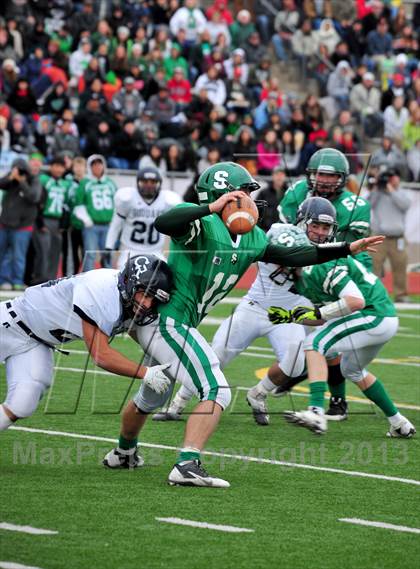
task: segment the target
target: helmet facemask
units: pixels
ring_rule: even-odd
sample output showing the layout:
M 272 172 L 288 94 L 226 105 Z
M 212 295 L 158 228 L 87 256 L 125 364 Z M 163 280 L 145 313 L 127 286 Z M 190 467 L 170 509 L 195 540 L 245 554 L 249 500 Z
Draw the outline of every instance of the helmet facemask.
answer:
M 154 321 L 158 316 L 156 308 L 158 302 L 167 303 L 170 299 L 170 290 L 172 286 L 172 277 L 169 267 L 164 262 L 153 255 L 140 255 L 128 259 L 126 264 L 118 276 L 118 287 L 126 317 L 133 319 L 134 323 L 140 326 L 144 326 Z M 146 295 L 151 297 L 155 300 L 150 307 L 146 307 L 136 301 L 135 297 L 138 292 L 142 292 Z
M 162 178 L 159 172 L 156 168 L 144 168 L 140 169 L 137 175 L 137 187 L 140 194 L 145 201 L 149 203 L 155 200 L 160 191 L 161 186 L 162 182 Z
M 308 178 L 308 185 L 314 196 L 331 200 L 335 198 L 338 194 L 342 192 L 344 188 L 346 180 L 344 175 L 340 173 L 333 173 L 324 171 L 322 168 L 315 171 L 308 171 L 307 180 Z M 321 181 L 317 180 L 318 174 L 323 175 L 327 175 L 332 181 Z M 337 177 L 337 181 L 332 179 L 333 175 Z

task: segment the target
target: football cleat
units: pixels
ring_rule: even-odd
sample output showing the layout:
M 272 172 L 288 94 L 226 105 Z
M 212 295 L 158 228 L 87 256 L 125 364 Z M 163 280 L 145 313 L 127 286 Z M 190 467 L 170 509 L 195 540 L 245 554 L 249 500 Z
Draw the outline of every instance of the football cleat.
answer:
M 387 437 L 400 438 L 411 438 L 417 432 L 414 426 L 409 420 L 404 417 L 403 416 L 398 425 L 390 425 L 389 431 L 387 433 Z
M 342 421 L 347 419 L 348 415 L 348 405 L 345 399 L 338 397 L 339 398 L 331 397 L 329 403 L 329 407 L 326 413 L 327 420 L 338 421 Z
M 104 458 L 103 461 L 103 465 L 109 468 L 116 469 L 132 469 L 140 467 L 144 465 L 144 461 L 143 457 L 137 454 L 137 448 L 130 452 L 126 451 L 127 452 L 122 451 L 117 448 L 113 448 Z
M 200 460 L 192 460 L 175 464 L 168 477 L 168 484 L 171 485 L 204 487 L 221 488 L 225 488 L 230 487 L 230 483 L 225 480 L 218 478 L 211 477 L 202 466 Z
M 308 410 L 296 412 L 288 411 L 284 411 L 284 418 L 289 422 L 306 428 L 319 435 L 327 433 L 327 420 L 325 415 L 318 413 L 312 409 L 308 409 Z
M 183 418 L 180 413 L 172 412 L 171 412 L 169 408 L 168 411 L 161 411 L 153 415 L 152 418 L 153 421 L 183 421 Z
M 252 410 L 253 416 L 257 424 L 261 426 L 265 426 L 269 425 L 269 416 L 266 401 L 266 396 L 256 391 L 254 387 L 247 392 L 246 400 L 248 404 Z
M 285 388 L 281 386 L 277 386 L 275 389 L 270 392 L 270 395 L 274 397 L 283 397 L 291 392 L 289 391 L 291 390 Z

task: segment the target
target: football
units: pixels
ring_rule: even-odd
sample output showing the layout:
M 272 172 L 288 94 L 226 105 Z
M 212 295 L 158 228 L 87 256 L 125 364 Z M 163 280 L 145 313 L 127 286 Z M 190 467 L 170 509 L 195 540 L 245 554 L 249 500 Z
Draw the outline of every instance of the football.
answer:
M 222 218 L 224 223 L 230 232 L 234 234 L 245 234 L 252 230 L 258 221 L 259 213 L 255 203 L 249 196 L 244 198 L 238 198 L 228 203 L 222 211 Z

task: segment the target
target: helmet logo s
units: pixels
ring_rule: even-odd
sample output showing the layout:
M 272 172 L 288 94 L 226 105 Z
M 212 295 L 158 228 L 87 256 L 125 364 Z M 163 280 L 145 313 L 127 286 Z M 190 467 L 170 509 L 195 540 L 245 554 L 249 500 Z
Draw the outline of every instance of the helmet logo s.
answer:
M 150 263 L 150 259 L 146 257 L 140 256 L 135 259 L 134 265 L 135 263 L 135 275 L 137 279 L 139 279 L 141 274 L 145 273 L 148 269 L 147 265 L 151 264 Z
M 228 185 L 227 181 L 229 174 L 227 171 L 223 170 L 219 170 L 215 172 L 214 177 L 214 181 L 213 186 L 218 190 L 222 190 L 226 189 Z

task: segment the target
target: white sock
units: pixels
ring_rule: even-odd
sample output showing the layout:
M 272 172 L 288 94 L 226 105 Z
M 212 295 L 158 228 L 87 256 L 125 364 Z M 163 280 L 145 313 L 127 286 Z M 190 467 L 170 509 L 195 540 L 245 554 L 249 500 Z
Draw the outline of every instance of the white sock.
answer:
M 13 422 L 6 413 L 4 409 L 3 405 L 0 405 L 0 431 L 3 431 L 8 429 L 8 428 Z
M 389 417 L 388 418 L 389 423 L 393 426 L 397 426 L 403 418 L 402 414 L 398 412 L 394 415 Z
M 270 392 L 274 390 L 277 386 L 270 380 L 267 374 L 264 377 L 255 387 L 258 393 L 265 395 Z

